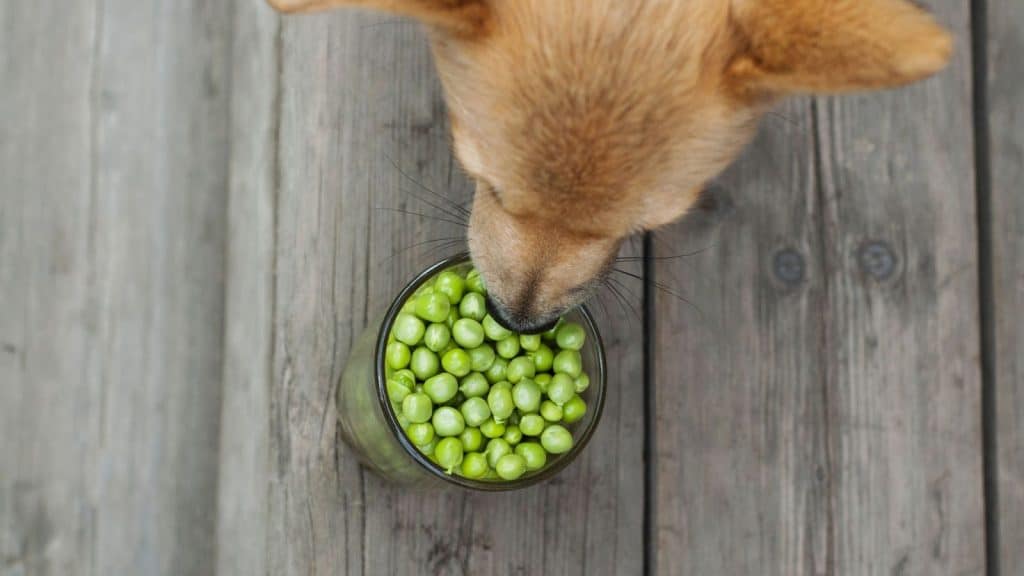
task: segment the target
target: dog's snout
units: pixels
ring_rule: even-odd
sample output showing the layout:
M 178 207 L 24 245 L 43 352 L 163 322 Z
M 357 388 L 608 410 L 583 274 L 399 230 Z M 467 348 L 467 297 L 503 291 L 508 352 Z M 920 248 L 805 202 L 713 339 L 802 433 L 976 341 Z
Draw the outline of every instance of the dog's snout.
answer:
M 541 317 L 533 317 L 524 310 L 505 306 L 488 294 L 486 301 L 488 313 L 500 324 L 505 328 L 521 334 L 538 334 L 551 329 L 557 322 L 557 316 L 552 319 Z

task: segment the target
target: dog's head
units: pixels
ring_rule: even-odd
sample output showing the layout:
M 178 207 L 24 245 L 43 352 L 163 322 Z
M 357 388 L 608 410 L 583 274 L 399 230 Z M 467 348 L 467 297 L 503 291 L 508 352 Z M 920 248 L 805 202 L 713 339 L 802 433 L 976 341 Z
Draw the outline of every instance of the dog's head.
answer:
M 799 92 L 840 92 L 902 85 L 928 76 L 944 67 L 952 50 L 950 37 L 926 12 L 901 0 L 270 0 L 279 10 L 300 11 L 344 5 L 364 5 L 415 16 L 430 26 L 435 56 L 448 101 L 456 154 L 477 185 L 469 232 L 470 253 L 488 285 L 493 313 L 508 326 L 523 331 L 537 330 L 586 297 L 614 258 L 620 244 L 629 234 L 663 225 L 685 214 L 708 179 L 715 177 L 751 138 L 760 114 L 779 96 Z

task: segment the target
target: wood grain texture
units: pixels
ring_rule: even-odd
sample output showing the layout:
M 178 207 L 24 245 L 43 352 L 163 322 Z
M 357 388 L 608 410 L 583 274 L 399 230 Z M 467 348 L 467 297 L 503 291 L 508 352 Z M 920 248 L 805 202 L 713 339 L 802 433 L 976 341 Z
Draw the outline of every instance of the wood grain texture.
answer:
M 779 137 L 773 120 L 761 141 L 724 181 L 736 196 L 735 216 L 717 232 L 714 249 L 663 272 L 677 277 L 685 295 L 703 312 L 703 320 L 664 294 L 657 299 L 658 495 L 658 573 L 803 574 L 970 574 L 984 571 L 977 274 L 967 6 L 947 3 L 937 8 L 940 18 L 957 32 L 960 47 L 952 69 L 937 79 L 898 92 L 817 100 L 811 115 L 791 113 L 802 139 L 761 144 Z M 788 246 L 806 256 L 806 280 L 790 291 L 781 291 L 771 271 L 777 254 Z M 692 249 L 692 230 L 670 231 L 672 250 Z M 886 270 L 887 255 L 892 255 L 893 271 Z
M 1024 77 L 1020 57 L 1024 49 L 1024 4 L 1010 0 L 990 0 L 988 4 L 988 96 L 992 218 L 991 229 L 993 271 L 996 370 L 995 375 L 996 422 L 997 426 L 996 461 L 998 497 L 997 515 L 1001 574 L 1012 574 L 1024 567 L 1024 195 L 1021 191 L 1024 183 Z
M 0 99 L 0 353 L 0 567 L 2 574 L 209 574 L 213 568 L 223 291 L 227 92 L 222 80 L 227 57 L 227 7 L 226 3 L 109 1 L 3 3 L 0 10 L 0 55 L 5 86 Z
M 828 305 L 823 311 L 828 327 L 825 343 L 827 407 L 835 565 L 836 574 L 981 574 L 985 566 L 977 245 L 975 205 L 970 56 L 969 5 L 944 1 L 934 6 L 937 16 L 956 34 L 958 47 L 949 70 L 926 82 L 890 93 L 821 100 L 817 118 Z M 884 253 L 871 246 L 879 242 L 887 246 L 894 259 L 893 272 L 885 278 Z
M 816 574 L 827 572 L 828 499 L 824 400 L 821 384 L 824 368 L 819 353 L 822 331 L 819 313 L 824 295 L 820 275 L 814 169 L 808 159 L 813 157 L 812 119 L 808 101 L 795 101 L 768 122 L 751 148 L 705 197 L 702 208 L 678 224 L 657 233 L 654 245 L 656 258 L 699 252 L 689 257 L 655 261 L 655 279 L 687 299 L 690 304 L 662 291 L 655 292 L 654 347 L 657 417 L 656 444 L 656 565 L 658 574 Z M 773 270 L 777 257 L 788 281 L 776 277 Z
M 430 205 L 442 202 L 414 181 L 464 204 L 472 189 L 450 155 L 445 110 L 423 35 L 415 24 L 390 18 L 343 11 L 312 17 L 284 18 L 281 33 L 279 187 L 276 205 L 276 266 L 272 381 L 269 397 L 269 473 L 266 547 L 268 572 L 275 574 L 537 574 L 638 574 L 642 560 L 642 374 L 640 324 L 637 319 L 608 343 L 614 382 L 601 428 L 584 457 L 555 481 L 517 495 L 405 494 L 360 469 L 336 433 L 333 389 L 354 339 L 415 271 L 455 248 L 432 240 L 462 237 L 462 227 L 414 213 L 451 218 Z M 610 322 L 625 320 L 622 312 L 614 313 Z
M 277 136 L 279 108 L 278 61 L 280 20 L 263 0 L 235 0 L 232 27 L 229 213 L 227 217 L 227 253 L 224 357 L 217 512 L 217 574 L 267 575 L 267 497 L 269 489 L 269 401 L 272 381 L 275 226 L 277 167 Z

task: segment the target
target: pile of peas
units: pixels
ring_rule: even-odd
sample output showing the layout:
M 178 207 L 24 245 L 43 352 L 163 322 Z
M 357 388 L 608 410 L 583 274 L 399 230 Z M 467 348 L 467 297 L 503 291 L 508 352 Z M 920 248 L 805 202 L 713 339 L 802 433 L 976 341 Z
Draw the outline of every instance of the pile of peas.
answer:
M 573 448 L 574 438 L 567 427 L 582 419 L 588 408 L 581 395 L 591 383 L 582 366 L 581 352 L 586 334 L 581 325 L 563 321 L 542 335 L 518 335 L 504 328 L 486 312 L 486 289 L 478 272 L 472 268 L 464 277 L 456 270 L 445 270 L 411 296 L 394 320 L 385 355 L 388 395 L 397 418 L 408 439 L 425 455 L 449 473 L 472 479 L 511 481 L 546 467 L 549 455 L 561 455 Z

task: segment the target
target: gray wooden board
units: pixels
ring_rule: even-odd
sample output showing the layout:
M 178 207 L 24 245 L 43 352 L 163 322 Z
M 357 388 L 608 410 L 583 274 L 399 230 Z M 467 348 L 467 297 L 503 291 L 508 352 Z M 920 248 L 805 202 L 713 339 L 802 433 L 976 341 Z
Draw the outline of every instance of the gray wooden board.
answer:
M 230 166 L 229 211 L 227 217 L 227 256 L 224 357 L 217 520 L 217 574 L 267 575 L 267 533 L 272 529 L 267 522 L 267 498 L 269 487 L 269 398 L 272 376 L 273 311 L 277 133 L 278 121 L 278 51 L 279 17 L 261 0 L 235 0 L 232 27 Z
M 222 81 L 227 60 L 228 6 L 225 2 L 85 1 L 6 2 L 0 8 L 0 64 L 5 86 L 0 93 L 0 458 L 0 574 L 209 574 L 213 568 L 221 359 L 227 133 L 227 88 Z
M 658 574 L 822 574 L 826 569 L 827 497 L 823 398 L 820 384 L 824 368 L 818 350 L 822 330 L 818 315 L 824 294 L 821 285 L 814 280 L 820 269 L 814 194 L 813 156 L 812 119 L 808 101 L 795 101 L 768 122 L 751 149 L 711 189 L 701 208 L 682 222 L 655 235 L 654 250 L 658 258 L 695 253 L 681 258 L 655 261 L 654 278 L 688 301 L 656 291 L 653 344 L 657 423 L 656 436 L 656 565 Z M 804 262 L 803 282 L 798 264 L 787 261 L 788 282 L 773 277 L 773 262 L 778 254 Z
M 265 549 L 265 560 L 235 559 L 219 564 L 226 573 L 245 573 L 243 567 L 260 567 L 273 574 L 338 574 L 639 574 L 642 560 L 642 372 L 640 320 L 610 306 L 603 322 L 610 332 L 611 391 L 600 430 L 582 459 L 556 480 L 518 494 L 490 495 L 409 493 L 398 490 L 358 467 L 351 452 L 337 440 L 333 391 L 354 338 L 389 304 L 389 298 L 420 268 L 454 248 L 418 243 L 463 234 L 458 226 L 401 212 L 438 213 L 425 203 L 438 201 L 399 173 L 392 161 L 415 180 L 464 203 L 472 189 L 450 156 L 444 106 L 423 35 L 416 25 L 393 18 L 344 11 L 280 20 L 278 103 L 261 87 L 253 112 L 266 115 L 280 110 L 273 222 L 276 275 L 272 291 L 261 287 L 242 297 L 261 311 L 273 310 L 272 330 L 260 324 L 258 334 L 241 335 L 239 353 L 251 344 L 258 351 L 270 337 L 273 354 L 268 391 L 260 390 L 266 375 L 261 367 L 251 373 L 229 372 L 226 401 L 253 414 L 252 435 L 267 434 L 266 520 L 245 532 L 246 514 L 256 523 L 261 489 L 254 483 L 220 508 L 232 514 L 231 526 L 221 529 L 222 544 L 256 538 L 253 550 Z M 267 233 L 268 217 L 261 224 L 243 223 L 232 227 L 232 258 L 263 258 L 254 281 L 264 282 L 269 256 L 255 249 L 235 247 Z M 263 172 L 256 183 L 236 179 L 233 200 L 251 186 L 261 197 L 249 206 L 264 210 L 268 175 Z M 246 437 L 245 421 L 239 417 L 224 428 L 225 447 Z M 236 59 L 265 53 L 274 35 L 260 24 L 261 47 L 236 51 Z M 241 170 L 274 155 L 262 149 L 232 163 Z M 240 313 L 229 315 L 229 363 L 236 352 L 232 336 L 245 331 L 233 325 Z M 247 81 L 253 86 L 276 72 L 260 68 Z M 259 447 L 242 460 L 259 473 Z M 249 139 L 247 132 L 236 129 L 235 138 Z M 257 418 L 269 413 L 269 429 Z M 269 141 L 260 118 L 260 139 Z M 238 10 L 261 9 L 242 2 Z
M 713 249 L 672 266 L 659 265 L 657 279 L 678 285 L 703 315 L 665 295 L 658 296 L 655 333 L 658 422 L 658 573 L 970 574 L 984 571 L 977 276 L 967 4 L 943 3 L 936 11 L 960 38 L 953 68 L 938 78 L 899 92 L 817 100 L 811 110 L 792 104 L 786 114 L 794 123 L 770 118 L 758 144 L 723 181 L 728 217 L 714 230 L 685 224 L 662 235 L 672 247 L 658 249 L 658 255 L 691 249 L 711 238 Z M 778 261 L 783 277 L 799 277 L 778 255 L 789 248 L 804 256 L 804 278 L 786 290 L 774 270 Z M 878 281 L 870 271 L 885 276 L 887 253 L 894 257 L 892 275 Z M 865 248 L 878 240 L 886 249 L 868 249 L 873 258 L 862 259 Z
M 996 457 L 998 505 L 997 511 L 1000 564 L 1003 574 L 1015 574 L 1024 568 L 1024 192 L 1024 67 L 1021 63 L 1021 55 L 1024 51 L 1024 4 L 1014 0 L 993 0 L 988 2 L 989 112 L 990 139 L 989 145 L 992 179 L 992 217 L 991 226 L 995 323 L 997 452 Z

